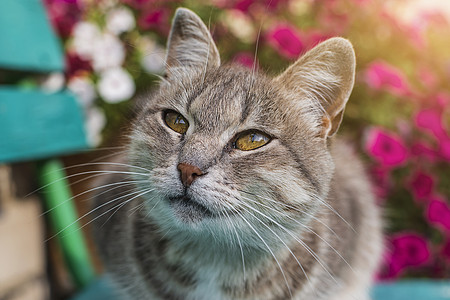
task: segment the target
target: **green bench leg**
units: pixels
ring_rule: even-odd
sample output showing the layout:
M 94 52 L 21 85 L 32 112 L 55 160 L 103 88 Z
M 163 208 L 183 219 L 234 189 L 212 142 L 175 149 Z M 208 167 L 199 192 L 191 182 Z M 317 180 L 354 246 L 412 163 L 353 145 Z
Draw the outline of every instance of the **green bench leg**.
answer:
M 77 287 L 81 288 L 87 285 L 95 278 L 95 274 L 82 232 L 76 218 L 78 218 L 74 204 L 70 197 L 72 197 L 63 167 L 62 163 L 56 159 L 41 161 L 37 164 L 38 172 L 39 182 L 42 187 L 44 198 L 45 207 L 48 213 L 53 231 L 57 238 L 61 247 L 69 270 Z

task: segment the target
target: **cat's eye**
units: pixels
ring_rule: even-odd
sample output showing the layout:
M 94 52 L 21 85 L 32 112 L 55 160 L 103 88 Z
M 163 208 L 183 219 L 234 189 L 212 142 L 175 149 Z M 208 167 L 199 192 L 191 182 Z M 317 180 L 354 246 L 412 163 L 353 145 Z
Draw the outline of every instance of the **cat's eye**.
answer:
M 254 150 L 261 147 L 265 145 L 271 140 L 270 137 L 263 133 L 258 131 L 249 131 L 242 133 L 239 135 L 234 143 L 234 147 L 240 150 L 245 151 Z
M 164 115 L 164 120 L 167 126 L 176 132 L 181 134 L 185 134 L 187 132 L 189 125 L 189 123 L 181 114 L 174 111 L 166 111 Z

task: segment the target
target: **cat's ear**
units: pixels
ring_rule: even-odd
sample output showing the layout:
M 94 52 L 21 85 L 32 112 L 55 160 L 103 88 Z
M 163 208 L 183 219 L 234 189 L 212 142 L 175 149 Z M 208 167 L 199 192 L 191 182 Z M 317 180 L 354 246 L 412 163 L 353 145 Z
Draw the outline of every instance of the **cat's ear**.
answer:
M 314 101 L 318 108 L 315 112 L 322 126 L 320 135 L 324 137 L 328 137 L 335 134 L 342 120 L 343 113 L 354 84 L 355 70 L 355 56 L 353 48 L 351 44 L 348 40 L 341 38 L 331 38 L 315 47 L 304 55 L 279 76 L 275 80 L 308 101 Z
M 199 17 L 193 12 L 185 8 L 178 8 L 173 19 L 170 34 L 168 39 L 166 61 L 166 71 L 169 78 L 171 74 L 171 69 L 184 68 L 197 68 L 218 67 L 220 64 L 220 56 L 215 44 L 208 29 Z

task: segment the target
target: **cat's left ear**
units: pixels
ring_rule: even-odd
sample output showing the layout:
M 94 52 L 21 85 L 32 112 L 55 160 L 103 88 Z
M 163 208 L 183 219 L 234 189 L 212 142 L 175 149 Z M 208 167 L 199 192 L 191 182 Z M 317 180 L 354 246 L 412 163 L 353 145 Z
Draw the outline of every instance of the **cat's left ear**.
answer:
M 208 29 L 199 17 L 195 13 L 188 9 L 184 8 L 178 8 L 173 19 L 167 46 L 166 67 L 167 74 L 170 78 L 171 73 L 171 69 L 184 68 L 200 68 L 204 69 L 208 67 L 216 67 L 220 66 L 220 56 L 215 44 Z
M 348 40 L 341 38 L 331 38 L 315 47 L 304 55 L 279 76 L 275 80 L 297 94 L 302 101 L 314 101 L 317 108 L 316 113 L 322 126 L 320 135 L 323 137 L 329 137 L 335 134 L 342 120 L 344 109 L 353 88 L 355 75 L 355 54 L 352 45 Z

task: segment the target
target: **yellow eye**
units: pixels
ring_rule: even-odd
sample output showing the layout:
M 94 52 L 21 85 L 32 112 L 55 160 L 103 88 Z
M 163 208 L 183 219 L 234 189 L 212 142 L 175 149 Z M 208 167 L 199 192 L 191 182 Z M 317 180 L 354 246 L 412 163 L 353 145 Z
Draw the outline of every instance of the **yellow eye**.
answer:
M 263 133 L 256 131 L 253 131 L 249 132 L 245 132 L 239 135 L 237 139 L 234 144 L 235 148 L 236 148 L 240 150 L 247 151 L 256 149 L 265 145 L 270 141 L 270 137 L 269 137 Z
M 178 133 L 183 134 L 187 132 L 189 126 L 189 122 L 180 114 L 174 111 L 167 111 L 164 116 L 164 120 L 167 126 L 173 130 Z

